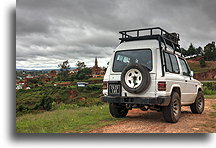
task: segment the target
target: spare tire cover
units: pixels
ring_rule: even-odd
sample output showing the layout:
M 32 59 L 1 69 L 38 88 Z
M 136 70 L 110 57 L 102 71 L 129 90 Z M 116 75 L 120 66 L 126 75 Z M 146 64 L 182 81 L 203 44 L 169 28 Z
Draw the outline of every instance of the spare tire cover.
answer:
M 140 64 L 131 64 L 127 66 L 123 69 L 121 76 L 121 83 L 124 89 L 129 92 L 132 93 L 139 93 L 144 91 L 149 87 L 151 79 L 149 72 L 149 70 L 144 66 Z

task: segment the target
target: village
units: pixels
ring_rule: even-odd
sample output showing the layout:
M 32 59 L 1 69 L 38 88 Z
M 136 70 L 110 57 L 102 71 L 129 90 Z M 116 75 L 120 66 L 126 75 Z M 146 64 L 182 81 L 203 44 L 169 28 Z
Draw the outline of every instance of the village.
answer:
M 17 72 L 16 81 L 16 88 L 17 90 L 21 89 L 25 89 L 27 90 L 32 88 L 33 87 L 39 87 L 44 85 L 45 84 L 50 84 L 54 86 L 75 86 L 81 84 L 80 86 L 87 84 L 86 85 L 89 83 L 82 83 L 74 81 L 68 80 L 70 81 L 59 81 L 57 78 L 61 71 L 59 70 L 42 71 L 37 71 L 35 72 L 22 70 Z M 89 68 L 90 70 L 90 74 L 88 74 L 90 82 L 91 83 L 95 83 L 90 80 L 96 80 L 102 83 L 102 80 L 105 74 L 106 68 L 102 68 L 98 66 L 98 61 L 96 56 L 95 58 L 95 64 L 94 66 Z M 79 68 L 76 68 L 68 71 L 68 76 L 74 78 L 75 78 L 79 70 Z

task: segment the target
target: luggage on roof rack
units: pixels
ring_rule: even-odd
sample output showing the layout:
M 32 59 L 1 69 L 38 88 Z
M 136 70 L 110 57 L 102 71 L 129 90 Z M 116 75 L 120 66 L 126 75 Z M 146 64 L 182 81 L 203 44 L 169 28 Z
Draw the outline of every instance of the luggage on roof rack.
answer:
M 131 30 L 122 31 L 118 32 L 122 35 L 122 37 L 118 39 L 122 42 L 120 43 L 124 42 L 138 40 L 139 40 L 157 39 L 164 43 L 166 49 L 166 45 L 173 47 L 175 53 L 175 51 L 177 51 L 181 53 L 181 51 L 180 46 L 178 42 L 180 41 L 179 36 L 179 34 L 175 33 L 170 33 L 159 27 L 154 27 L 152 28 L 137 29 Z

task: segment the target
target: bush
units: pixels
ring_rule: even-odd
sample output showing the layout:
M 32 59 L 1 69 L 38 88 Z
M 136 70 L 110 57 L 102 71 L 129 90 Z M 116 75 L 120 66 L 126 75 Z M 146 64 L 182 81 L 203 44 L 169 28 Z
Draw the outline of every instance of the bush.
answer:
M 202 58 L 199 62 L 201 67 L 206 67 L 206 64 L 204 59 Z
M 76 77 L 76 79 L 81 80 L 89 79 L 91 77 L 89 76 L 91 73 L 91 69 L 89 68 L 85 68 L 81 69 L 77 72 Z
M 16 115 L 19 116 L 25 113 L 29 113 L 30 112 L 29 108 L 25 105 L 21 104 L 22 105 L 16 105 Z
M 52 109 L 53 100 L 54 99 L 48 96 L 46 96 L 44 97 L 43 98 L 41 101 L 40 105 L 38 106 L 43 107 L 41 108 L 48 111 Z
M 216 91 L 214 90 L 207 89 L 209 88 L 206 86 L 203 87 L 204 93 L 206 95 L 212 95 L 216 94 Z
M 86 90 L 99 90 L 103 88 L 99 85 L 88 85 L 86 88 Z
M 76 88 L 66 87 L 61 87 L 47 86 L 39 87 L 28 90 L 23 90 L 21 89 L 16 91 L 16 114 L 17 116 L 22 115 L 28 113 L 37 113 L 42 111 L 48 111 L 58 109 L 65 109 L 81 107 L 85 106 L 86 107 L 96 105 L 101 105 L 104 103 L 100 101 L 100 96 L 102 92 L 102 89 L 100 85 L 92 85 L 92 84 L 85 87 Z M 68 97 L 72 94 L 70 93 L 72 90 L 77 92 L 77 96 L 73 97 Z
M 202 82 L 205 87 L 207 87 L 207 89 L 212 90 L 214 90 L 215 92 L 216 88 L 216 82 Z

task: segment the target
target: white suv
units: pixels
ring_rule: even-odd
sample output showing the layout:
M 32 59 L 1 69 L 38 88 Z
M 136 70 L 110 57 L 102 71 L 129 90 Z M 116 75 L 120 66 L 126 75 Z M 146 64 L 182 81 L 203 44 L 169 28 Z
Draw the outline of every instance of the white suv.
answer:
M 192 113 L 196 113 L 201 114 L 204 109 L 204 97 L 202 91 L 202 84 L 193 78 L 193 73 L 190 69 L 186 61 L 181 54 L 181 49 L 178 43 L 179 41 L 179 35 L 175 33 L 170 33 L 158 27 L 151 28 L 123 31 L 119 32 L 122 36 L 120 39 L 121 43 L 114 51 L 105 75 L 103 82 L 103 94 L 102 101 L 108 102 L 111 115 L 118 118 L 127 116 L 128 110 L 135 108 L 139 108 L 144 111 L 150 109 L 160 111 L 162 110 L 165 121 L 175 123 L 179 120 L 181 112 L 181 106 L 185 105 L 190 106 Z

